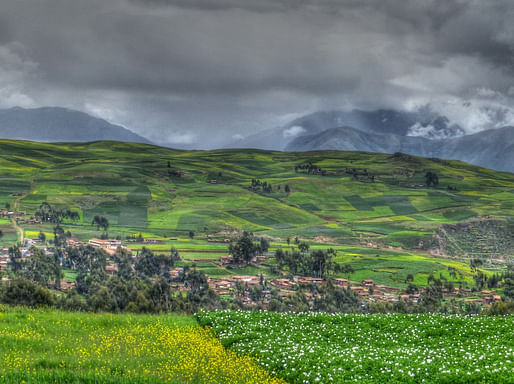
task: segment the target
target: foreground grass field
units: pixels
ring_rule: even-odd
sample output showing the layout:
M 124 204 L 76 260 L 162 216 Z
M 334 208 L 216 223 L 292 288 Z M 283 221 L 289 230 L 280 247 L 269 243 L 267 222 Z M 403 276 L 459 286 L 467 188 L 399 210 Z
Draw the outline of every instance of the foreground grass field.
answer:
M 198 314 L 199 323 L 211 326 L 224 345 L 235 351 L 253 356 L 268 370 L 291 383 L 496 383 L 514 383 L 514 316 L 452 316 L 428 314 L 416 315 L 350 315 L 342 314 L 334 315 L 314 313 L 305 314 L 233 312 L 214 312 Z
M 226 350 L 209 331 L 198 326 L 194 318 L 177 315 L 148 316 L 71 313 L 39 310 L 13 309 L 0 306 L 0 383 L 165 383 L 255 383 L 281 383 L 282 381 L 272 378 L 249 358 Z

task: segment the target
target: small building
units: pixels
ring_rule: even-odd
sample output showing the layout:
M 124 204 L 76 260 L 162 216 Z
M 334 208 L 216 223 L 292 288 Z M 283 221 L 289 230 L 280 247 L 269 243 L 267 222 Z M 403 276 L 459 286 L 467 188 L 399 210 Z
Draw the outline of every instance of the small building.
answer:
M 335 278 L 334 281 L 334 285 L 346 287 L 348 287 L 349 283 L 349 280 L 342 278 Z
M 282 278 L 272 279 L 272 284 L 282 289 L 289 289 L 295 286 L 296 285 L 295 282 L 288 279 Z
M 182 267 L 178 267 L 171 270 L 170 273 L 171 278 L 178 278 L 183 271 L 184 269 Z
M 101 239 L 93 238 L 89 240 L 88 244 L 96 248 L 110 249 L 115 250 L 119 247 L 123 247 L 121 240 L 111 239 Z
M 105 269 L 106 273 L 110 275 L 113 275 L 118 273 L 118 264 L 108 264 Z
M 308 277 L 298 276 L 294 279 L 296 279 L 297 283 L 302 284 L 312 284 L 319 285 L 324 283 L 325 281 L 324 279 L 320 278 Z

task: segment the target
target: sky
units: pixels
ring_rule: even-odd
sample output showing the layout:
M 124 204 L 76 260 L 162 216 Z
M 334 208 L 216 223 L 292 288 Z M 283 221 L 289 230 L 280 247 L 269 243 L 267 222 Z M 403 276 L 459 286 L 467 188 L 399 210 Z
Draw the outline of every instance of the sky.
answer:
M 0 108 L 58 106 L 80 110 L 122 125 L 160 144 L 182 147 L 211 148 L 265 129 L 282 125 L 297 117 L 320 110 L 337 109 L 341 110 L 387 108 L 410 110 L 428 106 L 470 132 L 514 124 L 514 2 L 509 0 L 97 0 L 1 0 L 0 5 Z

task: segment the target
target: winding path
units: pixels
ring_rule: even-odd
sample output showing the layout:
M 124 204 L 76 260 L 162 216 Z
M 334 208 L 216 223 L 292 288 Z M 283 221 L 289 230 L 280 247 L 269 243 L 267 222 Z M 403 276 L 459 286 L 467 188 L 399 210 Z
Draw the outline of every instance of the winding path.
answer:
M 16 215 L 18 203 L 19 201 L 29 195 L 33 191 L 35 187 L 34 183 L 34 179 L 32 177 L 31 181 L 31 185 L 30 190 L 26 193 L 18 197 L 13 201 L 13 205 L 12 210 L 15 213 L 11 216 L 11 220 L 12 224 L 17 232 L 19 237 L 19 242 L 22 246 L 24 243 L 24 233 L 23 228 L 19 226 L 16 220 L 17 215 Z

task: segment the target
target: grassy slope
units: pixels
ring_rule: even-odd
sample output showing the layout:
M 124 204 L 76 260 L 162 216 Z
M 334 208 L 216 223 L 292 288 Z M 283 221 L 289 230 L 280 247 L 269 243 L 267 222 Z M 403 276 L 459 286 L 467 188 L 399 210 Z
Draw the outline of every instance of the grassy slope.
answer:
M 177 383 L 281 383 L 272 379 L 249 359 L 226 351 L 219 342 L 207 331 L 198 326 L 194 318 L 177 315 L 100 315 L 0 307 L 0 383 L 162 383 L 166 382 Z
M 146 145 L 111 142 L 97 142 L 85 144 L 49 144 L 1 140 L 0 145 L 0 203 L 13 202 L 15 193 L 26 195 L 19 201 L 19 208 L 32 214 L 43 200 L 57 206 L 79 209 L 81 221 L 64 225 L 76 236 L 86 239 L 99 234 L 91 225 L 91 218 L 98 214 L 107 216 L 111 224 L 110 233 L 122 235 L 141 232 L 146 236 L 156 237 L 179 236 L 183 239 L 191 229 L 201 238 L 205 233 L 215 234 L 235 228 L 249 230 L 282 238 L 298 236 L 319 243 L 339 244 L 341 261 L 353 261 L 358 255 L 366 255 L 368 250 L 345 251 L 344 246 L 361 247 L 369 242 L 386 246 L 400 246 L 410 250 L 423 240 L 427 240 L 441 224 L 452 224 L 481 215 L 489 215 L 512 221 L 514 214 L 514 175 L 490 170 L 455 161 L 444 162 L 416 157 L 396 157 L 385 154 L 328 151 L 303 153 L 288 153 L 254 150 L 183 151 Z M 365 267 L 357 277 L 370 277 L 390 284 L 402 278 L 393 276 L 394 270 L 402 261 L 392 259 L 388 253 L 378 249 L 371 251 L 374 257 L 385 257 L 387 262 L 379 272 Z M 185 240 L 174 245 L 179 249 L 202 250 L 225 250 L 227 245 Z M 294 172 L 294 166 L 311 162 L 330 172 L 331 176 L 317 176 Z M 252 177 L 274 184 L 274 191 L 269 194 L 260 194 L 248 190 Z M 425 172 L 434 170 L 440 177 L 439 188 L 412 188 L 408 186 L 423 184 Z M 348 166 L 375 175 L 375 182 L 353 180 L 345 171 Z M 5 245 L 15 242 L 16 234 L 8 221 L 2 220 L 0 226 L 5 235 L 1 242 Z M 416 270 L 421 280 L 434 269 L 421 263 Z M 28 237 L 35 237 L 42 226 L 23 226 Z M 185 172 L 182 177 L 168 177 L 168 160 L 172 170 Z M 225 274 L 211 263 L 204 266 L 214 274 Z M 209 258 L 209 254 L 184 254 L 186 258 Z M 51 239 L 51 226 L 42 227 Z M 292 189 L 290 194 L 284 192 L 286 183 Z M 447 185 L 456 187 L 458 191 L 447 191 Z M 418 261 L 428 257 L 417 252 Z M 208 184 L 209 179 L 217 179 L 218 184 Z M 404 253 L 402 257 L 407 260 L 412 253 Z M 159 248 L 169 249 L 169 242 Z M 212 259 L 220 256 L 213 252 Z

